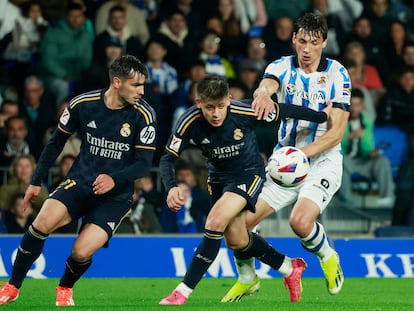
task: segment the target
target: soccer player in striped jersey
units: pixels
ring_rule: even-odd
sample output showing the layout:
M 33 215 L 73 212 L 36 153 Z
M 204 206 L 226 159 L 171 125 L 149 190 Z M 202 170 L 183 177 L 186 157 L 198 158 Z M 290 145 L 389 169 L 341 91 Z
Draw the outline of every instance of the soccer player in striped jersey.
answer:
M 127 55 L 119 58 L 108 68 L 111 83 L 108 89 L 97 90 L 82 94 L 72 99 L 60 117 L 58 127 L 41 154 L 36 171 L 25 194 L 24 200 L 26 207 L 29 201 L 39 194 L 41 182 L 62 150 L 67 139 L 77 131 L 82 140 L 80 153 L 69 172 L 66 179 L 50 194 L 33 223 L 23 237 L 14 264 L 10 280 L 0 290 L 0 305 L 17 299 L 21 285 L 32 264 L 42 252 L 45 240 L 50 233 L 74 219 L 82 219 L 82 225 L 66 263 L 66 268 L 56 290 L 56 306 L 73 306 L 72 289 L 75 283 L 92 264 L 92 256 L 100 248 L 106 245 L 120 223 L 130 210 L 132 203 L 134 180 L 147 175 L 152 165 L 152 160 L 155 149 L 156 127 L 155 113 L 148 103 L 143 100 L 145 82 L 148 76 L 146 66 L 134 56 Z
M 312 122 L 295 119 L 283 119 L 279 129 L 276 149 L 287 145 L 299 147 L 310 158 L 310 172 L 302 184 L 293 188 L 284 188 L 271 181 L 268 176 L 258 200 L 255 213 L 246 213 L 247 228 L 252 229 L 268 216 L 288 206 L 294 205 L 289 221 L 291 228 L 301 240 L 304 249 L 316 255 L 319 259 L 325 276 L 328 292 L 333 295 L 340 292 L 344 279 L 337 252 L 330 245 L 322 224 L 317 222 L 317 218 L 325 209 L 335 193 L 340 187 L 343 166 L 340 145 L 349 116 L 350 95 L 351 85 L 349 76 L 346 70 L 339 62 L 325 57 L 322 52 L 327 43 L 327 23 L 323 16 L 313 13 L 307 13 L 297 20 L 292 40 L 296 50 L 296 55 L 281 58 L 269 64 L 259 85 L 254 94 L 253 107 L 264 102 L 272 102 L 271 96 L 277 95 L 278 100 L 297 106 L 305 106 L 320 112 L 330 101 L 332 106 L 329 123 L 316 124 Z M 235 253 L 240 278 L 221 301 L 233 301 L 252 288 L 258 288 L 252 258 L 248 259 Z
M 261 116 L 256 116 L 250 104 L 230 99 L 228 85 L 224 79 L 217 76 L 208 76 L 198 83 L 196 90 L 197 95 L 196 100 L 197 105 L 190 108 L 183 114 L 167 144 L 165 153 L 160 160 L 161 177 L 168 193 L 167 204 L 172 211 L 178 211 L 186 200 L 185 196 L 187 185 L 177 182 L 174 176 L 174 164 L 183 149 L 189 146 L 198 146 L 206 158 L 206 163 L 209 175 L 209 190 L 212 200 L 212 207 L 206 219 L 204 236 L 197 249 L 184 279 L 168 297 L 159 302 L 163 305 L 178 305 L 185 304 L 189 296 L 216 257 L 221 245 L 221 241 L 224 235 L 228 247 L 232 249 L 242 257 L 255 257 L 282 273 L 286 280 L 289 279 L 292 286 L 288 288 L 293 302 L 300 298 L 300 277 L 306 265 L 301 258 L 292 259 L 278 252 L 261 237 L 256 234 L 249 234 L 245 222 L 243 210 L 255 211 L 255 205 L 264 181 L 264 162 L 259 152 L 254 128 Z M 268 106 L 275 111 L 267 117 L 267 121 L 276 124 L 279 119 L 290 117 L 310 120 L 314 122 L 325 122 L 327 115 L 307 108 L 270 102 Z

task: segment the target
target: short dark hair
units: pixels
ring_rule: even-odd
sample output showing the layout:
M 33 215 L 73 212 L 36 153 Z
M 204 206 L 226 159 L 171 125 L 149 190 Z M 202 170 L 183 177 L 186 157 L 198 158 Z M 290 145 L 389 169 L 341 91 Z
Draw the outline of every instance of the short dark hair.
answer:
M 197 96 L 202 100 L 212 99 L 210 100 L 217 100 L 221 99 L 229 94 L 229 87 L 228 83 L 225 78 L 221 77 L 217 75 L 208 75 L 198 82 L 197 87 Z
M 138 73 L 148 78 L 148 71 L 146 66 L 139 59 L 132 55 L 123 55 L 112 63 L 109 68 L 109 72 L 110 82 L 115 77 L 119 77 L 122 81 L 130 78 L 134 75 L 132 74 Z
M 120 5 L 115 5 L 110 8 L 108 16 L 110 16 L 115 12 L 119 12 L 126 13 L 126 12 L 125 8 Z
M 303 16 L 299 17 L 295 24 L 294 31 L 296 33 L 301 29 L 313 36 L 318 37 L 322 36 L 324 41 L 327 37 L 328 31 L 328 27 L 326 18 L 322 15 L 318 13 L 313 13 L 307 12 Z
M 357 97 L 362 99 L 363 101 L 364 99 L 364 94 L 361 89 L 357 88 L 353 88 L 351 92 L 351 98 L 353 97 Z
M 6 119 L 5 124 L 5 128 L 6 130 L 10 129 L 11 123 L 16 120 L 22 121 L 25 127 L 27 128 L 27 126 L 26 119 L 24 117 L 20 116 L 10 116 L 10 117 Z

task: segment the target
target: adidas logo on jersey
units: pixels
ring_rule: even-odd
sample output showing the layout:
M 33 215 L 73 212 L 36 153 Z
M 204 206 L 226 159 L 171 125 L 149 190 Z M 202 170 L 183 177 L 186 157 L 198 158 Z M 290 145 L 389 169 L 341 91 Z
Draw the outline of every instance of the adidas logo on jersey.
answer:
M 242 191 L 246 192 L 246 184 L 239 184 L 241 185 L 237 185 L 237 188 L 241 189 Z
M 115 222 L 107 222 L 107 224 L 111 229 L 113 231 L 115 227 Z
M 93 120 L 87 124 L 87 127 L 91 128 L 95 128 L 96 129 L 97 128 L 96 124 L 94 120 Z

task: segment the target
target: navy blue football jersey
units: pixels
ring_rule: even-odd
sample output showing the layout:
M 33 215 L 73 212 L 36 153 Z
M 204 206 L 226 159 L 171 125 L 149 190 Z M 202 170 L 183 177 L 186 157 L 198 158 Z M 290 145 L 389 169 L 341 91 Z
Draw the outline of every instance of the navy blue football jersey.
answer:
M 167 143 L 165 153 L 161 159 L 160 164 L 161 175 L 165 186 L 167 190 L 176 185 L 174 173 L 174 162 L 185 148 L 192 146 L 200 148 L 206 159 L 206 165 L 208 170 L 210 182 L 228 183 L 238 176 L 242 176 L 246 172 L 253 175 L 264 176 L 264 161 L 260 154 L 254 129 L 258 122 L 264 122 L 257 120 L 250 100 L 241 102 L 232 99 L 226 118 L 221 127 L 213 127 L 203 117 L 201 109 L 195 106 L 188 109 L 181 117 Z M 268 117 L 268 122 L 273 122 L 276 127 L 279 119 L 293 117 L 321 122 L 326 122 L 327 116 L 324 112 L 319 112 L 303 107 L 298 107 L 291 105 L 280 103 L 275 105 L 275 112 Z
M 82 94 L 73 98 L 60 117 L 58 127 L 55 134 L 45 148 L 39 161 L 38 171 L 33 180 L 35 185 L 45 173 L 50 166 L 51 156 L 47 154 L 49 150 L 53 154 L 60 153 L 63 147 L 60 137 L 68 137 L 76 132 L 80 137 L 82 141 L 80 153 L 70 170 L 67 177 L 76 180 L 78 184 L 87 189 L 92 189 L 92 183 L 99 174 L 109 174 L 114 180 L 116 185 L 111 194 L 131 195 L 133 190 L 133 180 L 147 175 L 152 165 L 152 159 L 156 141 L 156 122 L 154 110 L 142 98 L 134 105 L 128 105 L 122 109 L 112 110 L 107 107 L 104 102 L 104 90 L 98 90 Z

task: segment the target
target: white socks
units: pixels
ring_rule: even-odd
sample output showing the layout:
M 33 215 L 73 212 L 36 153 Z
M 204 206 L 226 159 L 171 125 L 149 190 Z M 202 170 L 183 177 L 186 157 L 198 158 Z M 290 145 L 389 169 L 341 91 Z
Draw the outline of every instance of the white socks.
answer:
M 189 297 L 193 290 L 194 289 L 189 288 L 187 285 L 182 282 L 176 287 L 176 291 L 177 290 L 187 298 Z

